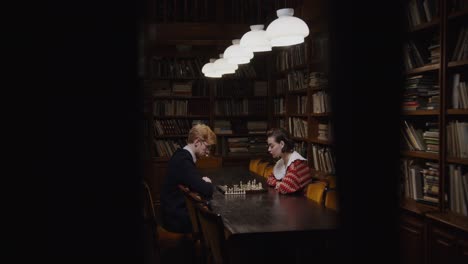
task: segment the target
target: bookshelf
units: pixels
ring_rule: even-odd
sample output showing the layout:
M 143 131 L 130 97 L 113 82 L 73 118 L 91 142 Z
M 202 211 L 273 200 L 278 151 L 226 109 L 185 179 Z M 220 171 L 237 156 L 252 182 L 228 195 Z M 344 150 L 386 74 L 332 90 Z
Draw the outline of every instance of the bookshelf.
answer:
M 272 56 L 272 63 L 273 67 L 271 76 L 272 120 L 272 126 L 286 128 L 291 134 L 296 143 L 296 150 L 308 160 L 309 165 L 312 169 L 313 176 L 318 180 L 334 174 L 333 144 L 331 126 L 331 109 L 328 88 L 328 37 L 326 26 L 308 26 L 314 29 L 304 43 L 284 48 L 274 48 Z
M 467 92 L 465 84 L 468 73 L 466 61 L 468 52 L 467 48 L 468 38 L 465 34 L 465 30 L 468 26 L 468 5 L 465 1 L 408 0 L 406 6 L 409 27 L 404 49 L 405 74 L 406 80 L 403 93 L 402 116 L 401 187 L 401 200 L 402 216 L 400 224 L 402 237 L 401 241 L 408 248 L 417 248 L 417 250 L 402 252 L 403 260 L 417 260 L 417 263 L 439 263 L 446 262 L 448 258 L 452 258 L 456 264 L 467 260 L 467 227 L 456 223 L 468 222 L 467 206 L 468 200 L 468 182 L 468 137 Z

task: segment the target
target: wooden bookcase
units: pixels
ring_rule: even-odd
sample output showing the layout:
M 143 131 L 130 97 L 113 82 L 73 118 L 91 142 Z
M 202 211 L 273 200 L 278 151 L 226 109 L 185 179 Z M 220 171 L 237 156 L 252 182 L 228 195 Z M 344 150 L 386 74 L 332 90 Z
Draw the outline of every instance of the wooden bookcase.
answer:
M 409 0 L 406 5 L 409 23 L 409 28 L 404 46 L 404 57 L 407 81 L 404 86 L 402 121 L 402 147 L 401 200 L 402 216 L 400 224 L 402 251 L 402 259 L 404 263 L 442 263 L 452 259 L 454 263 L 466 263 L 468 256 L 466 245 L 468 217 L 466 211 L 468 190 L 464 188 L 462 178 L 467 176 L 455 176 L 457 169 L 463 175 L 468 173 L 468 155 L 461 152 L 467 151 L 468 141 L 466 137 L 468 129 L 468 105 L 454 106 L 454 90 L 461 89 L 462 85 L 453 85 L 466 82 L 468 76 L 467 51 L 459 56 L 454 55 L 462 44 L 458 40 L 463 34 L 462 28 L 468 27 L 468 4 L 461 5 L 461 1 L 431 1 Z M 465 126 L 465 132 L 456 132 L 459 127 Z M 456 206 L 459 202 L 465 206 L 463 210 Z M 408 222 L 412 223 L 413 229 L 408 228 Z M 416 141 L 419 134 L 421 144 Z M 411 133 L 411 129 L 420 132 Z M 455 74 L 459 75 L 455 82 Z M 412 251 L 408 248 L 418 249 Z M 460 198 L 456 197 L 460 192 Z
M 328 36 L 325 27 L 318 27 L 314 26 L 308 26 L 314 29 L 304 43 L 283 48 L 274 48 L 273 53 L 271 87 L 273 113 L 272 126 L 286 128 L 292 135 L 296 143 L 296 151 L 308 159 L 309 166 L 312 168 L 314 177 L 321 179 L 334 174 L 334 166 L 331 112 L 328 88 Z

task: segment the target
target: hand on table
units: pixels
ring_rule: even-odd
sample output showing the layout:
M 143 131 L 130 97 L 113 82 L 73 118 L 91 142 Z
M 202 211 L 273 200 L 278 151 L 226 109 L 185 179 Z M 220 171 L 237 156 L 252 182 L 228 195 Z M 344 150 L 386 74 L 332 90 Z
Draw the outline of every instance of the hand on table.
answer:
M 202 178 L 205 182 L 207 182 L 211 183 L 211 179 L 205 176 Z

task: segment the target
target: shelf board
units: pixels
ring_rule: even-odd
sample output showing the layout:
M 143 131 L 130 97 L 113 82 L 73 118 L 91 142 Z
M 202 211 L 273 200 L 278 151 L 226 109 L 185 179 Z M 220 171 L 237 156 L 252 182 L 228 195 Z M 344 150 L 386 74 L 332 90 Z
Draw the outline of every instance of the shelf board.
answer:
M 455 19 L 459 17 L 466 16 L 468 15 L 468 9 L 464 9 L 466 10 L 457 11 L 453 12 L 454 13 L 449 14 L 448 19 Z
M 312 138 L 308 140 L 310 141 L 308 142 L 315 143 L 325 145 L 332 145 L 332 143 L 329 139 L 328 141 L 316 139 L 317 138 Z
M 330 113 L 328 112 L 324 113 L 310 113 L 309 115 L 313 117 L 326 117 L 330 116 Z
M 307 117 L 310 115 L 306 114 L 300 114 L 292 113 L 294 114 L 289 114 L 290 117 Z
M 155 119 L 209 119 L 209 115 L 175 115 L 173 116 L 154 116 Z
M 447 112 L 447 114 L 452 115 L 468 115 L 468 109 L 448 109 Z
M 149 80 L 149 82 L 152 82 L 158 80 L 163 80 L 176 81 L 174 82 L 181 81 L 197 80 L 201 80 L 206 79 L 208 78 L 202 76 L 192 77 L 184 77 L 166 76 L 154 76 L 152 77 L 156 80 Z
M 447 162 L 452 163 L 461 164 L 468 165 L 468 159 L 466 158 L 449 158 L 451 157 L 447 158 Z
M 420 67 L 412 69 L 408 71 L 407 70 L 407 75 L 409 75 L 426 72 L 430 71 L 434 71 L 440 69 L 439 64 L 435 63 L 437 64 L 430 64 Z
M 430 219 L 432 219 L 441 222 L 459 229 L 464 230 L 464 232 L 468 232 L 468 217 L 463 215 L 454 213 L 455 212 L 429 212 L 425 215 Z
M 171 95 L 173 96 L 153 96 L 154 100 L 167 99 L 175 99 L 173 100 L 180 99 L 203 99 L 208 100 L 211 98 L 208 96 L 177 96 Z
M 464 66 L 468 65 L 468 60 L 463 60 L 459 61 L 452 61 L 448 63 L 448 67 L 455 67 Z
M 257 115 L 249 114 L 245 114 L 243 115 L 215 115 L 215 118 L 219 118 L 217 119 L 224 118 L 253 118 L 267 118 L 267 115 Z
M 155 139 L 162 139 L 177 138 L 185 138 L 188 136 L 186 135 L 157 135 L 159 136 L 154 136 Z
M 434 153 L 421 151 L 413 151 L 403 150 L 405 151 L 401 151 L 401 153 L 403 156 L 417 158 L 422 158 L 426 159 L 437 160 L 439 159 L 439 155 L 438 153 Z
M 403 110 L 402 115 L 407 116 L 424 116 L 433 115 L 437 115 L 439 114 L 439 110 L 415 110 L 411 111 L 404 111 Z
M 217 136 L 230 137 L 266 137 L 266 130 L 264 133 L 258 134 L 241 133 L 225 134 L 216 134 Z
M 440 22 L 440 18 L 434 18 L 431 22 L 420 24 L 416 26 L 410 28 L 409 31 L 410 32 L 415 32 L 423 30 L 432 28 L 438 26 Z
M 216 99 L 267 99 L 267 96 L 239 96 L 235 95 L 237 96 L 215 96 Z
M 289 94 L 306 94 L 308 90 L 309 89 L 305 88 L 303 89 L 293 90 L 289 91 Z
M 406 210 L 417 214 L 420 215 L 424 214 L 428 212 L 435 211 L 438 209 L 436 206 L 432 206 L 418 202 L 413 199 L 404 197 L 402 200 L 400 206 L 401 208 Z

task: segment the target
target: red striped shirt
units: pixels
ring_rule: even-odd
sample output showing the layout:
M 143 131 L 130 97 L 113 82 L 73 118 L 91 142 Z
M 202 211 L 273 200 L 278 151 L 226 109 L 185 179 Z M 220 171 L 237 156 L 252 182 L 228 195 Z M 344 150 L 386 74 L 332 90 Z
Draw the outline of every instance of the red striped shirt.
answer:
M 310 170 L 308 166 L 306 161 L 302 160 L 296 160 L 290 164 L 287 169 L 285 177 L 281 181 L 276 180 L 273 173 L 269 176 L 267 180 L 267 184 L 271 186 L 276 186 L 276 182 L 280 182 L 278 189 L 279 192 L 283 194 L 295 192 L 302 189 L 313 180 L 310 174 Z

